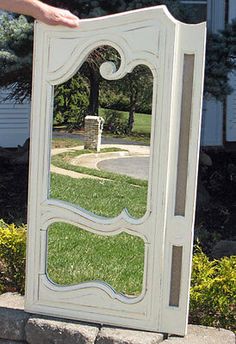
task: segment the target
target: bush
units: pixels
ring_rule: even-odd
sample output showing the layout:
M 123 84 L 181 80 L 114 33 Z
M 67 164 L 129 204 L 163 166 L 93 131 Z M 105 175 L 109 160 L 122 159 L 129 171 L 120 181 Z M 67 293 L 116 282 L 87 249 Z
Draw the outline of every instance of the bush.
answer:
M 2 220 L 0 220 L 0 292 L 15 291 L 22 293 L 24 293 L 25 273 L 25 267 L 26 245 L 26 226 L 23 225 L 17 228 L 14 224 L 8 225 Z
M 193 257 L 192 280 L 192 284 L 190 294 L 190 317 L 189 322 L 202 325 L 225 328 L 231 330 L 236 330 L 235 326 L 236 322 L 236 256 L 226 257 L 219 260 L 210 260 L 202 251 L 198 246 L 196 252 Z
M 127 118 L 124 113 L 114 110 L 106 110 L 102 115 L 102 116 L 104 119 L 104 130 L 112 133 L 118 135 L 122 135 L 127 134 L 128 129 Z
M 83 127 L 84 123 L 84 118 L 88 110 L 89 102 L 89 90 L 88 81 L 83 77 L 77 73 L 70 79 L 64 83 L 56 86 L 54 90 L 55 94 L 54 103 L 54 125 L 59 125 L 64 124 L 68 126 L 68 130 L 71 130 L 75 128 L 79 128 Z
M 198 246 L 193 257 L 192 280 L 190 295 L 190 311 L 189 322 L 195 324 L 199 324 L 207 326 L 221 327 L 227 329 L 235 331 L 236 317 L 236 256 L 226 257 L 219 260 L 210 260 L 202 251 Z M 10 291 L 16 291 L 24 294 L 25 270 L 26 234 L 26 226 L 17 227 L 13 224 L 7 225 L 4 221 L 0 220 L 0 293 Z

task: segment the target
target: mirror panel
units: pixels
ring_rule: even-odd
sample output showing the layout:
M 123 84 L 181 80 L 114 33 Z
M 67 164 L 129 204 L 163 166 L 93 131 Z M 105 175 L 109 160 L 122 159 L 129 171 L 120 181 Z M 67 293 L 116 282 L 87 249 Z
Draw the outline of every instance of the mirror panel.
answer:
M 118 70 L 121 63 L 119 53 L 112 47 L 104 46 L 98 48 L 90 54 L 79 70 L 71 79 L 60 85 L 55 86 L 54 108 L 52 134 L 50 182 L 49 198 L 62 200 L 101 216 L 108 217 L 116 217 L 126 208 L 132 218 L 140 218 L 144 216 L 147 210 L 147 202 L 150 150 L 151 117 L 153 82 L 153 75 L 147 66 L 140 65 L 136 67 L 121 80 L 105 80 L 100 73 L 100 66 L 110 65 Z M 95 147 L 88 145 L 88 138 L 95 133 L 101 139 L 91 139 Z M 89 120 L 90 116 L 95 117 L 95 121 L 91 126 Z
M 70 224 L 59 222 L 49 225 L 47 239 L 47 276 L 54 283 L 65 286 L 78 284 L 91 281 L 102 281 L 107 283 L 117 292 L 132 297 L 140 295 L 142 291 L 144 271 L 144 258 L 145 246 L 144 242 L 140 237 L 131 235 L 124 232 L 114 236 L 104 236 L 95 234 L 82 229 Z

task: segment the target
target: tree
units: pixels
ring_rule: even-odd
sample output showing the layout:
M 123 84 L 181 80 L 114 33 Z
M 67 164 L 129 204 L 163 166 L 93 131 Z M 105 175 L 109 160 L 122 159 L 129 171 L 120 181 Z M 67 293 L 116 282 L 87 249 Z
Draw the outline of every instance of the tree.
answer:
M 102 63 L 108 60 L 117 60 L 117 53 L 115 49 L 111 47 L 107 46 L 101 46 L 90 53 L 87 59 L 82 66 L 80 70 L 81 75 L 82 75 L 89 80 L 90 86 L 89 101 L 89 105 L 87 113 L 91 115 L 98 115 L 99 101 L 99 91 L 101 79 L 102 79 L 100 73 L 99 69 Z
M 131 133 L 133 129 L 135 117 L 135 112 L 139 110 L 139 111 L 147 113 L 151 113 L 152 96 L 153 88 L 153 79 L 152 74 L 150 70 L 147 66 L 139 65 L 130 73 L 126 75 L 123 79 L 115 81 L 104 81 L 102 84 L 101 91 L 102 103 L 103 107 L 107 107 L 112 109 L 125 110 L 129 112 L 127 127 L 127 133 Z M 108 99 L 108 102 L 104 101 Z
M 22 99 L 30 95 L 31 81 L 32 38 L 32 24 L 21 16 L 18 18 L 9 20 L 6 17 L 2 19 L 2 24 L 0 28 L 0 36 L 1 40 L 0 45 L 0 87 L 6 87 L 13 86 L 13 90 L 12 95 L 16 95 L 18 99 Z M 228 75 L 231 70 L 235 69 L 235 63 L 233 62 L 236 56 L 235 50 L 231 46 L 235 43 L 236 27 L 235 23 L 227 27 L 224 32 L 209 37 L 207 47 L 205 90 L 206 95 L 221 100 L 230 93 L 231 89 L 229 85 Z M 82 18 L 108 14 L 144 7 L 162 4 L 166 5 L 174 16 L 183 21 L 192 22 L 191 13 L 187 13 L 184 7 L 179 0 L 117 0 L 112 2 L 103 0 L 91 1 L 84 0 L 60 1 L 44 1 L 54 5 L 64 7 L 79 15 Z M 97 81 L 95 77 L 97 75 L 92 73 L 91 76 Z
M 57 123 L 62 123 L 66 125 L 71 129 L 75 128 L 73 127 L 79 128 L 83 127 L 84 123 L 84 118 L 87 110 L 88 104 L 88 98 L 89 92 L 88 81 L 80 75 L 76 74 L 73 78 L 62 84 L 55 87 L 54 113 L 54 121 Z M 77 92 L 79 88 L 80 92 Z
M 0 87 L 10 87 L 12 91 L 10 95 L 21 101 L 31 94 L 31 88 L 32 62 L 32 54 L 33 38 L 32 29 L 33 31 L 32 19 L 27 19 L 23 16 L 17 17 L 13 19 L 12 16 L 4 16 L 1 21 L 0 34 L 1 41 L 0 44 L 0 62 L 1 66 L 0 71 Z M 154 1 L 146 0 L 133 1 L 118 0 L 110 2 L 104 0 L 92 1 L 89 2 L 84 0 L 60 1 L 54 0 L 50 1 L 45 0 L 44 2 L 55 6 L 67 8 L 82 18 L 93 17 L 120 12 L 128 10 L 161 4 L 166 4 L 170 9 L 172 13 L 180 19 L 184 18 L 184 12 L 179 0 L 158 0 Z M 90 68 L 91 81 L 93 78 L 97 83 L 97 73 L 93 73 Z
M 10 18 L 6 15 L 1 17 L 0 34 L 0 87 L 10 87 L 11 92 L 11 96 L 19 100 L 23 100 L 30 96 L 31 90 L 32 58 L 33 36 L 33 31 L 32 33 L 33 26 L 23 15 L 18 18 Z
M 224 101 L 225 97 L 231 93 L 232 89 L 229 83 L 229 78 L 230 72 L 236 69 L 236 51 L 235 47 L 236 37 L 236 27 L 235 23 L 231 25 L 229 25 L 227 29 L 219 34 L 208 34 L 208 41 L 206 53 L 205 81 L 204 93 L 206 97 L 213 97 L 220 101 Z

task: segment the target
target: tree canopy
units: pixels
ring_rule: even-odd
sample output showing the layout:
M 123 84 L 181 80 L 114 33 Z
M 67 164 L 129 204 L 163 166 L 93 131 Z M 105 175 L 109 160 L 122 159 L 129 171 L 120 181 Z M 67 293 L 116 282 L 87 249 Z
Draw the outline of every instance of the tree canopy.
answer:
M 12 95 L 21 100 L 30 95 L 31 88 L 32 60 L 32 45 L 33 37 L 32 32 L 33 28 L 32 23 L 32 19 L 27 19 L 23 16 L 13 18 L 8 16 L 1 17 L 0 36 L 0 87 L 11 87 Z M 236 22 L 228 26 L 225 31 L 218 34 L 208 36 L 206 63 L 205 95 L 221 100 L 231 92 L 229 81 L 229 72 L 235 69 L 236 47 Z M 195 21 L 191 13 L 187 12 L 183 5 L 179 0 L 133 0 L 129 1 L 123 0 L 117 0 L 110 2 L 102 0 L 86 1 L 85 0 L 59 1 L 55 0 L 49 1 L 44 0 L 52 5 L 67 8 L 82 18 L 93 17 L 120 12 L 133 9 L 162 4 L 166 4 L 171 13 L 180 20 L 188 22 Z

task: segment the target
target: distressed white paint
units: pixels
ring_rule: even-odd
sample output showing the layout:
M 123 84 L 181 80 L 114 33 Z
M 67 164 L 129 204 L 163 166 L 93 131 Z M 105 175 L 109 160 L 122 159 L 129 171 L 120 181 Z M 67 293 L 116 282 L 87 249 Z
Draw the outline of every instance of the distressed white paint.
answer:
M 6 99 L 9 94 L 9 92 L 1 88 L 0 93 L 0 147 L 16 147 L 19 145 L 23 145 L 25 141 L 29 136 L 29 124 L 30 106 L 29 102 L 25 102 L 18 105 L 14 100 Z
M 29 233 L 27 247 L 27 277 L 25 310 L 32 312 L 113 325 L 185 335 L 188 310 L 194 215 L 202 99 L 205 36 L 205 24 L 193 25 L 186 25 L 177 21 L 170 15 L 165 6 L 159 6 L 95 19 L 81 20 L 80 29 L 70 29 L 59 27 L 51 27 L 36 22 L 35 32 L 32 114 L 30 180 L 28 218 Z M 116 218 L 105 218 L 94 215 L 79 207 L 48 198 L 50 166 L 50 147 L 52 116 L 53 85 L 59 84 L 69 79 L 82 64 L 93 49 L 104 44 L 115 47 L 121 56 L 121 64 L 118 71 L 114 71 L 114 65 L 107 63 L 101 68 L 102 76 L 110 80 L 121 78 L 139 64 L 147 65 L 152 71 L 154 79 L 152 128 L 151 143 L 151 156 L 147 212 L 142 219 L 132 219 L 125 210 Z M 65 221 L 91 232 L 102 235 L 116 235 L 123 231 L 143 238 L 145 245 L 145 268 L 142 294 L 134 299 L 117 293 L 109 286 L 101 282 L 93 282 L 67 287 L 57 286 L 49 281 L 46 274 L 46 237 L 47 229 L 50 224 L 59 221 Z M 175 216 L 174 207 L 177 172 L 178 145 L 181 108 L 184 54 L 195 54 L 194 80 L 188 158 L 186 207 L 184 216 Z M 183 246 L 183 259 L 179 307 L 169 307 L 171 259 L 172 245 Z

